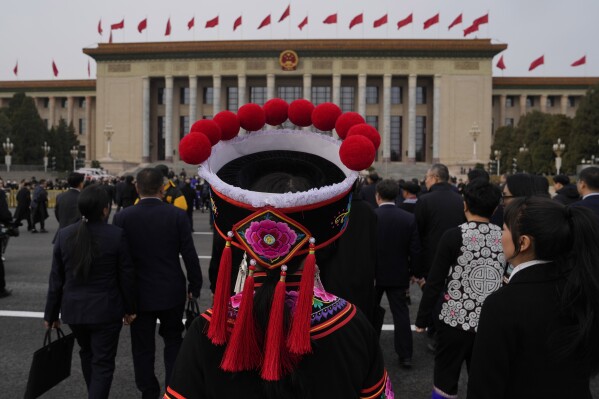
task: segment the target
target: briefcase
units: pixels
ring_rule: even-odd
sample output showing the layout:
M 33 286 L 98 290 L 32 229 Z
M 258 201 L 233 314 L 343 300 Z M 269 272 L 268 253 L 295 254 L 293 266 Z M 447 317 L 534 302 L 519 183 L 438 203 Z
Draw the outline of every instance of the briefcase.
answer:
M 195 299 L 188 299 L 185 312 L 186 321 L 185 322 L 185 327 L 187 331 L 191 325 L 191 324 L 194 320 L 194 319 L 198 317 L 200 313 L 199 309 L 199 305 Z
M 34 398 L 38 397 L 71 375 L 71 367 L 72 355 L 75 337 L 73 332 L 65 336 L 61 329 L 56 328 L 58 339 L 52 341 L 52 329 L 48 329 L 45 335 L 43 347 L 34 352 L 25 395 L 25 399 Z

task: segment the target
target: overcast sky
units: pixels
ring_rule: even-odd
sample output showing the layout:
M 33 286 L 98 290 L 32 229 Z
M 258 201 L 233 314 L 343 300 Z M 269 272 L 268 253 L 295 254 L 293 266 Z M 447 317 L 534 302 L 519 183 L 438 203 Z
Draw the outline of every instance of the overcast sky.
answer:
M 125 29 L 113 32 L 113 42 L 178 41 L 205 40 L 357 38 L 428 39 L 463 39 L 463 31 L 476 18 L 489 12 L 489 24 L 481 26 L 480 31 L 467 37 L 491 38 L 493 42 L 509 44 L 503 55 L 506 68 L 503 72 L 494 66 L 494 76 L 599 76 L 599 0 L 331 0 L 213 0 L 172 0 L 168 1 L 138 0 L 2 0 L 0 18 L 0 81 L 54 79 L 51 65 L 54 58 L 59 72 L 58 79 L 87 79 L 88 58 L 82 52 L 83 47 L 94 47 L 99 42 L 108 42 L 110 25 L 125 19 Z M 423 22 L 440 12 L 440 23 L 423 31 Z M 528 68 L 531 62 L 544 54 L 546 64 L 529 73 Z M 351 19 L 360 13 L 364 13 L 364 23 L 350 30 L 348 26 Z M 411 13 L 415 22 L 397 31 L 397 22 Z M 326 25 L 321 22 L 332 13 L 338 13 L 338 24 Z M 375 29 L 372 22 L 388 13 L 388 24 Z M 448 25 L 462 12 L 464 22 L 448 31 Z M 219 15 L 219 27 L 206 29 L 205 22 Z M 145 18 L 149 19 L 147 30 L 140 34 L 137 30 L 138 23 Z M 272 24 L 260 30 L 256 27 L 270 13 Z M 586 65 L 574 68 L 569 65 L 586 54 Z M 277 22 L 289 4 L 291 16 L 281 23 Z M 242 14 L 242 26 L 233 33 L 233 23 Z M 169 16 L 173 30 L 168 38 L 164 34 Z M 298 24 L 307 16 L 309 22 L 302 32 L 298 28 Z M 195 16 L 195 29 L 187 30 L 187 22 Z M 100 19 L 104 31 L 101 37 L 96 30 Z M 91 59 L 91 77 L 95 78 L 95 63 Z M 12 73 L 18 59 L 18 78 Z M 500 55 L 493 60 L 495 65 Z

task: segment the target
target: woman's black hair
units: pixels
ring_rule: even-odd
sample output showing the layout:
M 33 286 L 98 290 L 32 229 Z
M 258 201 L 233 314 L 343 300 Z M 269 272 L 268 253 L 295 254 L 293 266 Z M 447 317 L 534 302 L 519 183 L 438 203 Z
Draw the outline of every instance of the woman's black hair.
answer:
M 549 198 L 549 185 L 547 180 L 544 176 L 539 176 L 526 173 L 520 173 L 507 176 L 506 183 L 511 194 L 515 197 L 521 197 L 540 196 Z
M 110 206 L 110 198 L 107 192 L 100 184 L 95 183 L 88 186 L 81 191 L 78 200 L 78 207 L 82 217 L 75 232 L 68 239 L 68 244 L 71 248 L 72 252 L 73 271 L 74 277 L 81 279 L 84 283 L 88 281 L 90 274 L 92 261 L 98 254 L 98 249 L 87 224 L 103 222 L 105 217 L 104 214 L 104 209 Z
M 470 213 L 487 218 L 491 218 L 501 199 L 501 191 L 497 186 L 481 178 L 470 181 L 464 188 L 463 195 L 465 203 L 467 204 Z
M 520 250 L 520 238 L 524 235 L 531 237 L 533 248 L 537 259 L 555 262 L 565 277 L 565 282 L 561 291 L 561 315 L 562 327 L 554 332 L 551 339 L 553 355 L 560 359 L 573 359 L 586 361 L 590 364 L 593 375 L 599 371 L 599 269 L 596 264 L 599 260 L 599 225 L 597 218 L 591 210 L 583 207 L 566 207 L 550 199 L 535 196 L 527 198 L 516 198 L 506 207 L 504 221 L 506 226 L 510 231 L 517 254 Z

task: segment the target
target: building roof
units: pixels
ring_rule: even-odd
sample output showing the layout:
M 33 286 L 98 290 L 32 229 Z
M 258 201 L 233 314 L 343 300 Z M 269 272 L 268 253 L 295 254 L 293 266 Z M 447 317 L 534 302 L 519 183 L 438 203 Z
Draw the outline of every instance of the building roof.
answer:
M 41 80 L 19 81 L 0 81 L 0 92 L 12 92 L 51 91 L 96 91 L 96 79 L 87 79 L 85 80 Z
M 493 89 L 569 89 L 583 89 L 585 90 L 594 85 L 599 84 L 599 77 L 493 77 Z

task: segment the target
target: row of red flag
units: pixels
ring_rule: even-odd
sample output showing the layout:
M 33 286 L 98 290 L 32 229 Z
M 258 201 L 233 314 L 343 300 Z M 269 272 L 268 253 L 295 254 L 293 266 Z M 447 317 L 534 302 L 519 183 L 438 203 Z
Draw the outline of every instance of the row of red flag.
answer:
M 489 23 L 489 13 L 475 19 L 470 26 L 463 30 L 464 37 L 479 30 L 480 25 Z M 440 23 L 440 13 L 438 13 L 423 22 L 423 29 L 425 30 Z M 364 14 L 360 13 L 350 20 L 349 25 L 350 30 L 356 26 L 364 23 Z M 398 30 L 414 22 L 413 13 L 397 22 L 397 28 Z M 385 14 L 372 22 L 373 28 L 378 28 L 388 23 L 388 14 Z M 219 15 L 206 21 L 204 26 L 206 29 L 218 27 L 220 23 Z M 124 29 L 125 25 L 124 17 L 120 22 L 109 25 L 111 34 L 109 42 L 112 42 L 112 31 L 117 30 Z M 322 22 L 324 24 L 338 24 L 338 14 L 334 13 L 326 17 Z M 448 28 L 449 31 L 455 26 L 463 23 L 463 14 L 461 13 L 454 18 Z M 148 28 L 148 18 L 146 17 L 138 23 L 137 28 L 138 32 L 141 33 Z M 258 30 L 272 24 L 271 14 L 268 14 L 257 27 Z M 288 6 L 278 20 L 279 23 L 290 17 L 291 13 L 290 5 Z M 238 16 L 233 23 L 233 32 L 242 25 L 242 16 Z M 171 32 L 171 21 L 169 16 L 167 21 L 164 36 L 170 36 Z M 195 27 L 195 15 L 187 23 L 188 31 Z M 308 15 L 297 26 L 301 31 L 308 23 Z M 100 35 L 103 35 L 102 20 L 100 19 L 98 23 L 97 30 Z
M 59 73 L 59 71 L 55 61 L 53 59 L 51 65 L 52 72 L 54 77 L 58 77 Z M 13 74 L 18 77 L 19 66 L 18 59 L 17 61 L 14 68 L 13 69 Z M 91 68 L 89 60 L 88 59 L 87 67 L 87 71 L 88 77 L 91 77 Z

